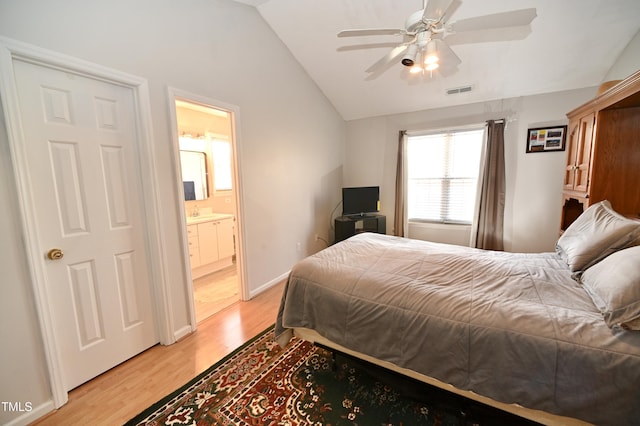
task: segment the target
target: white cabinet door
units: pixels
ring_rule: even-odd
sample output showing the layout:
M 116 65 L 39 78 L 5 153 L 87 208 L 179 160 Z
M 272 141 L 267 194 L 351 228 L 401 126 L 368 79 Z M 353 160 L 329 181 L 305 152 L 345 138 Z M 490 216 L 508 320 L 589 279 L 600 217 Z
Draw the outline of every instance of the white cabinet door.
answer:
M 233 255 L 235 251 L 234 246 L 234 229 L 233 218 L 228 218 L 230 219 L 225 219 L 218 222 L 217 232 L 218 242 L 218 250 L 219 258 L 222 259 L 229 257 Z
M 190 264 L 191 268 L 195 268 L 201 265 L 199 248 L 198 231 L 198 225 L 187 225 L 188 240 L 190 260 Z
M 198 224 L 198 237 L 200 256 L 200 263 L 202 265 L 214 262 L 219 259 L 218 248 L 217 223 L 212 221 L 213 222 L 206 222 Z

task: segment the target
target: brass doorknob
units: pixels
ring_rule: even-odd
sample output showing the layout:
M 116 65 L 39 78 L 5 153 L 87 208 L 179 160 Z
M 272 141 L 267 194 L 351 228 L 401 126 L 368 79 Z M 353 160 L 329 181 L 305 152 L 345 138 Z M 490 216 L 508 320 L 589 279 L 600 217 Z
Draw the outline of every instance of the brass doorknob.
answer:
M 62 250 L 58 248 L 54 248 L 50 250 L 49 250 L 47 254 L 47 257 L 51 260 L 58 260 L 63 258 L 64 254 Z

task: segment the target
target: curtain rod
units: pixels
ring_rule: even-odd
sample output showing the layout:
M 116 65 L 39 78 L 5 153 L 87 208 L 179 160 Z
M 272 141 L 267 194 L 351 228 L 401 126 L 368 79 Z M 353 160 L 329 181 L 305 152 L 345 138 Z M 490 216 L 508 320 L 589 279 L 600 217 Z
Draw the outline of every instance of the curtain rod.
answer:
M 450 131 L 463 131 L 471 129 L 478 128 L 485 126 L 489 120 L 485 120 L 477 123 L 455 126 L 451 126 L 428 129 L 421 129 L 409 130 L 403 129 L 398 131 L 403 134 L 409 136 L 419 136 L 436 133 L 440 133 Z M 517 118 L 513 118 L 508 116 L 506 118 L 494 119 L 492 120 L 497 123 L 501 123 L 505 124 L 505 130 L 509 123 L 517 121 Z
M 432 134 L 444 133 L 449 132 L 464 131 L 484 128 L 486 125 L 486 121 L 482 122 L 456 126 L 451 126 L 443 127 L 428 129 L 406 130 L 402 131 L 408 136 L 420 136 Z

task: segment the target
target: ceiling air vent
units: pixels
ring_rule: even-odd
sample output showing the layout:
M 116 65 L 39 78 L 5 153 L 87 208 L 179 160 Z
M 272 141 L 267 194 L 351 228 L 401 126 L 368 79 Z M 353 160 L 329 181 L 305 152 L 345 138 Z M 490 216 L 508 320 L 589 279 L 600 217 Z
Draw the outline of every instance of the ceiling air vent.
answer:
M 446 92 L 447 95 L 450 95 L 462 93 L 469 92 L 472 90 L 472 86 L 462 86 L 462 87 L 447 89 Z

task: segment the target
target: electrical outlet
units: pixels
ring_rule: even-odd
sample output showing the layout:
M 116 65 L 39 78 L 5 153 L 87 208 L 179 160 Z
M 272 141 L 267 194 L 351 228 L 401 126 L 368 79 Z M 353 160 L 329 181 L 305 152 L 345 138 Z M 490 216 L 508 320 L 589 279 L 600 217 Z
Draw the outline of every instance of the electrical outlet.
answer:
M 301 252 L 301 243 L 299 242 L 296 243 L 296 248 L 297 252 Z

